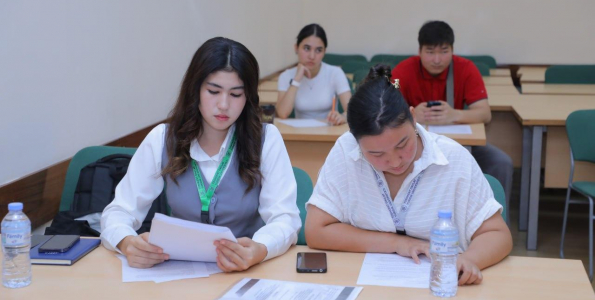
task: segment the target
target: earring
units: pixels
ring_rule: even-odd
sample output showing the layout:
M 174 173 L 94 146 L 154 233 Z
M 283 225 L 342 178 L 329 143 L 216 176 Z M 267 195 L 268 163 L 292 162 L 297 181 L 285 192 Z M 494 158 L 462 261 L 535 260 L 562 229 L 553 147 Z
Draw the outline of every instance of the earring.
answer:
M 415 129 L 416 136 L 420 137 L 419 136 L 419 133 L 417 129 Z

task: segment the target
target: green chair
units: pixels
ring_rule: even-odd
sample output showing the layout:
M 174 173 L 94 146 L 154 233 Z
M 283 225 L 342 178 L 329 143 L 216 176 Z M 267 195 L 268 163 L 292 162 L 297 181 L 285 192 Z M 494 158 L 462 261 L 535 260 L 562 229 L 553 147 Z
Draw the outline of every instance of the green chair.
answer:
M 474 63 L 478 69 L 482 77 L 483 76 L 490 76 L 490 68 L 486 64 L 479 62 L 474 62 Z
M 301 169 L 296 167 L 292 167 L 297 184 L 297 201 L 296 203 L 298 207 L 300 212 L 300 216 L 302 223 L 302 227 L 298 234 L 298 238 L 297 245 L 306 245 L 305 233 L 304 231 L 306 215 L 306 209 L 305 204 L 309 199 L 313 191 L 313 185 L 312 181 L 307 173 Z
M 402 61 L 414 55 L 402 55 L 380 54 L 376 54 L 378 55 L 374 55 L 371 59 L 371 63 L 374 65 L 381 63 L 382 64 L 386 64 L 393 68 Z
M 369 73 L 369 70 L 360 70 L 353 73 L 353 77 L 355 84 L 356 90 L 364 79 L 366 78 Z
M 493 191 L 495 199 L 500 203 L 503 207 L 502 215 L 505 222 L 508 224 L 509 217 L 508 216 L 508 199 L 506 199 L 504 189 L 499 181 L 494 177 L 490 175 L 486 174 L 484 174 Z
M 347 61 L 353 61 L 368 62 L 365 56 L 361 55 L 348 55 L 340 54 L 326 53 L 324 57 L 323 58 L 323 62 L 327 63 L 328 64 L 338 66 L 342 66 L 343 63 Z
M 351 60 L 344 62 L 341 66 L 341 67 L 345 73 L 354 73 L 362 70 L 369 71 L 370 69 L 373 65 L 372 64 L 368 62 L 356 61 Z
M 71 160 L 68 167 L 63 188 L 59 211 L 65 211 L 69 210 L 74 197 L 74 193 L 77 185 L 81 169 L 87 165 L 98 160 L 103 157 L 114 154 L 125 154 L 134 155 L 136 148 L 113 147 L 109 146 L 90 146 L 92 147 L 87 147 L 77 152 Z
M 545 84 L 595 84 L 595 65 L 558 65 L 547 68 L 545 75 Z
M 579 181 L 573 182 L 574 167 L 576 161 L 595 163 L 595 121 L 595 110 L 580 110 L 572 113 L 567 117 L 566 124 L 566 129 L 570 146 L 570 160 L 571 166 L 564 212 L 560 249 L 560 257 L 564 259 L 564 242 L 567 220 L 569 203 L 574 203 L 589 204 L 589 277 L 592 282 L 593 278 L 593 235 L 594 205 L 593 198 L 595 198 L 595 182 L 587 181 Z M 589 200 L 580 199 L 570 199 L 571 190 L 575 190 Z
M 486 64 L 490 69 L 494 69 L 497 68 L 497 64 L 495 59 L 491 56 L 487 55 L 468 55 L 464 56 L 460 56 L 462 57 L 470 60 L 474 62 L 474 63 L 478 63 L 477 62 Z

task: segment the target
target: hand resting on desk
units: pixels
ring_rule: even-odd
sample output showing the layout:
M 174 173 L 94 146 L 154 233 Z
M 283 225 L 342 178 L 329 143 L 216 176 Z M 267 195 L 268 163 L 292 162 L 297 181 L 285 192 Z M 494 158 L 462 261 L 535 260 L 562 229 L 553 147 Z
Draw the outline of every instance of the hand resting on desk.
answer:
M 238 244 L 228 240 L 215 241 L 214 244 L 216 246 L 217 256 L 217 264 L 219 268 L 225 272 L 243 271 L 258 263 L 262 262 L 266 258 L 268 251 L 266 247 L 262 244 L 255 242 L 251 239 L 246 237 L 237 238 Z

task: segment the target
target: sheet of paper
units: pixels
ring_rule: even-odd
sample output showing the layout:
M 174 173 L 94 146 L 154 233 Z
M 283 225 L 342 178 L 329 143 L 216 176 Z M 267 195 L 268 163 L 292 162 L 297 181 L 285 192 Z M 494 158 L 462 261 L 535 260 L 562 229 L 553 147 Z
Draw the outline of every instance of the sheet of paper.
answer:
M 472 134 L 471 125 L 460 124 L 458 125 L 429 125 L 428 127 L 428 131 L 439 134 Z
M 209 275 L 221 272 L 215 263 L 194 262 L 186 261 L 178 261 L 170 260 L 156 265 L 151 268 L 145 269 L 134 268 L 129 266 L 126 257 L 122 255 L 116 255 L 122 262 L 122 282 L 153 281 L 157 283 L 175 280 L 191 278 L 209 277 Z
M 278 119 L 278 121 L 284 124 L 294 127 L 299 128 L 315 127 L 319 127 L 330 126 L 326 123 L 315 119 L 287 119 L 281 120 L 283 119 Z
M 388 286 L 399 287 L 422 288 L 429 288 L 430 278 L 430 268 L 431 266 L 430 259 L 424 256 L 420 256 L 421 264 L 416 264 L 413 259 L 400 256 L 396 254 L 387 254 L 367 253 L 361 268 L 357 283 L 359 285 L 367 285 Z
M 188 221 L 170 217 L 162 214 L 156 213 L 153 219 L 149 238 L 149 242 L 162 248 L 164 252 L 170 255 L 170 259 L 175 260 L 211 262 L 216 262 L 216 251 L 213 242 L 216 240 L 225 239 L 237 242 L 230 228 Z
M 240 299 L 263 300 L 351 300 L 356 299 L 363 287 L 354 287 L 331 285 L 327 285 L 307 283 L 260 279 L 244 278 L 236 284 L 226 293 L 219 299 L 224 300 Z

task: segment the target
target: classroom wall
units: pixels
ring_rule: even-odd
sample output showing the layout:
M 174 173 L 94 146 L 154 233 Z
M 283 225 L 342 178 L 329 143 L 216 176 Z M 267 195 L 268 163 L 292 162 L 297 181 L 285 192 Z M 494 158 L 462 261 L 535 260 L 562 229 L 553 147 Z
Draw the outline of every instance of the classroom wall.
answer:
M 104 144 L 164 119 L 175 101 L 181 80 L 194 52 L 207 38 L 222 35 L 244 43 L 260 61 L 261 77 L 296 62 L 292 48 L 294 37 L 302 23 L 301 2 L 253 1 L 167 1 L 147 0 L 65 1 L 0 1 L 0 186 L 71 157 L 80 149 L 87 146 Z M 278 13 L 263 14 L 264 10 Z
M 595 40 L 592 33 L 595 23 L 593 16 L 595 9 L 595 1 L 589 0 L 558 1 L 552 0 L 516 0 L 482 1 L 467 0 L 439 1 L 430 0 L 410 1 L 379 0 L 365 1 L 351 0 L 341 1 L 324 1 L 304 0 L 304 23 L 319 22 L 326 31 L 329 42 L 328 52 L 365 54 L 369 60 L 374 54 L 383 53 L 412 54 L 418 51 L 417 35 L 420 27 L 427 20 L 445 20 L 455 31 L 455 54 L 491 54 L 499 64 L 595 64 L 595 57 L 592 53 L 595 48 Z

